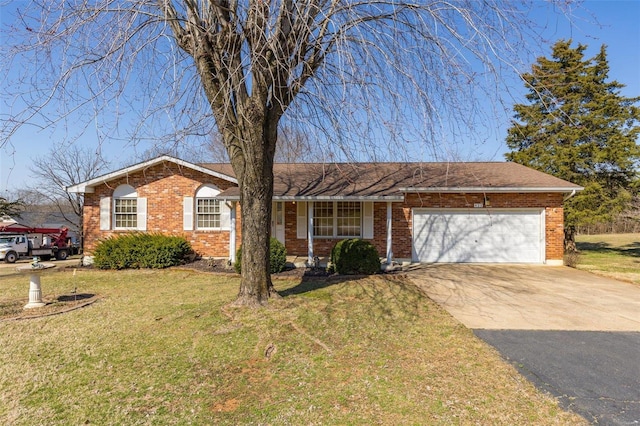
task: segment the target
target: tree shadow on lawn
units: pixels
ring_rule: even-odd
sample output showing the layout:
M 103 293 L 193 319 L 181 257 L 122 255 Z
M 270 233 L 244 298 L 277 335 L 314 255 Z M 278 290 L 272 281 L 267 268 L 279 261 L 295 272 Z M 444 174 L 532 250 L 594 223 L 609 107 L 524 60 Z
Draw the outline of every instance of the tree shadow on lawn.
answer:
M 353 281 L 361 276 L 350 276 L 342 275 L 324 276 L 309 274 L 309 275 L 305 273 L 301 278 L 300 283 L 290 288 L 277 292 L 283 297 L 297 295 L 318 290 L 349 281 Z
M 611 244 L 600 242 L 595 243 L 579 242 L 576 245 L 578 251 L 589 251 L 603 254 L 610 253 L 628 257 L 640 257 L 640 242 L 635 242 L 620 246 L 612 247 Z
M 401 305 L 408 312 L 415 312 L 426 296 L 423 291 L 413 284 L 404 273 L 385 273 L 370 275 L 316 275 L 312 273 L 302 275 L 298 284 L 290 288 L 278 292 L 283 298 L 315 291 L 342 284 L 349 284 L 350 288 L 362 297 L 372 301 L 384 312 L 389 311 L 390 297 L 395 304 Z M 375 280 L 382 277 L 383 281 Z
M 80 301 L 88 299 L 95 297 L 95 294 L 85 293 L 80 293 L 78 294 L 62 295 L 55 299 L 59 302 L 71 302 Z
M 354 310 L 354 315 L 363 315 L 373 324 L 381 324 L 375 321 L 402 318 L 418 318 L 423 309 L 428 308 L 428 304 L 424 300 L 429 298 L 423 291 L 407 278 L 406 274 L 383 273 L 372 275 L 333 275 L 328 277 L 308 276 L 302 276 L 300 283 L 278 293 L 284 298 L 327 288 L 331 286 L 341 286 L 337 291 L 335 302 L 340 305 L 341 301 L 347 303 L 342 305 L 345 309 Z M 355 311 L 364 309 L 365 313 L 356 314 Z M 354 302 L 357 306 L 352 306 Z

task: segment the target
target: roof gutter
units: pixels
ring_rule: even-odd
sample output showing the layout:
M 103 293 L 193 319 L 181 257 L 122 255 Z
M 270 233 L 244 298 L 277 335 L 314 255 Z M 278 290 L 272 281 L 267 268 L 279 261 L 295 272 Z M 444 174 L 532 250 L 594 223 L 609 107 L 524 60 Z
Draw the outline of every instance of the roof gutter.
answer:
M 273 196 L 273 200 L 278 201 L 351 201 L 404 201 L 404 196 L 400 195 L 390 196 L 321 196 Z
M 569 199 L 575 195 L 578 190 L 575 189 L 563 197 L 563 202 L 567 201 Z M 582 187 L 581 190 L 583 189 Z
M 280 196 L 274 195 L 272 198 L 273 201 L 396 201 L 400 202 L 404 201 L 404 196 L 400 195 L 394 196 Z M 241 196 L 233 195 L 226 195 L 223 193 L 212 198 L 233 201 L 239 201 Z
M 570 189 L 573 193 L 584 188 L 551 187 L 471 187 L 403 187 L 398 190 L 405 193 L 565 193 Z

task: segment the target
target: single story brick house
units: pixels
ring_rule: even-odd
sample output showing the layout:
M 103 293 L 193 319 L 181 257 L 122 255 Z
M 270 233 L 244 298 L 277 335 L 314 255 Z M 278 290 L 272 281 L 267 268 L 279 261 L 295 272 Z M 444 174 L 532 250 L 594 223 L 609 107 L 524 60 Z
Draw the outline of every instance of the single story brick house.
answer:
M 345 238 L 361 238 L 372 242 L 386 262 L 412 262 L 531 263 L 561 265 L 563 261 L 563 201 L 584 188 L 577 185 L 512 162 L 428 163 L 275 164 L 274 190 L 271 234 L 285 244 L 288 255 L 300 256 L 311 263 L 316 256 L 325 258 L 338 240 Z M 241 214 L 238 185 L 230 164 L 196 164 L 165 155 L 68 187 L 66 191 L 84 194 L 84 253 L 90 256 L 99 240 L 119 233 L 135 231 L 157 232 L 185 237 L 200 256 L 234 259 L 241 240 Z

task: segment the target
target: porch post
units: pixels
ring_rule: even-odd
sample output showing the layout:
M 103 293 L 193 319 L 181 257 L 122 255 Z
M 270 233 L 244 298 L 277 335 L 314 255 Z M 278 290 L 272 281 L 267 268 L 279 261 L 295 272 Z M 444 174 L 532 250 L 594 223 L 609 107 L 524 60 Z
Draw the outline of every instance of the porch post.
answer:
M 313 202 L 311 201 L 307 202 L 308 209 L 307 213 L 308 221 L 307 231 L 308 247 L 308 265 L 310 266 L 314 265 L 313 239 Z
M 231 202 L 230 209 L 230 223 L 229 258 L 232 264 L 234 264 L 236 260 L 236 202 Z
M 386 253 L 387 265 L 391 265 L 393 256 L 392 249 L 392 202 L 388 201 L 387 204 L 387 242 Z

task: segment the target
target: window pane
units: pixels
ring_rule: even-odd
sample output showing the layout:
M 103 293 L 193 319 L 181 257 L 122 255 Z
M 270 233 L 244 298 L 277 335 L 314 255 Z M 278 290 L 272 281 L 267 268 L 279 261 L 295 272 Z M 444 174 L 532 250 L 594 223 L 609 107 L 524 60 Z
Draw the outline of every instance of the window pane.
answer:
M 361 202 L 337 202 L 336 212 L 337 234 L 338 237 L 356 237 L 361 235 Z
M 314 218 L 313 225 L 313 235 L 323 237 L 333 237 L 333 202 L 315 202 L 313 209 Z
M 276 207 L 275 216 L 276 225 L 283 225 L 284 221 L 283 204 L 283 202 L 277 202 L 275 203 Z
M 115 219 L 115 228 L 137 228 L 137 199 L 133 198 L 123 198 L 121 199 L 115 199 L 114 213 Z
M 197 199 L 196 202 L 197 228 L 220 228 L 220 214 L 221 208 L 220 201 L 215 199 Z

